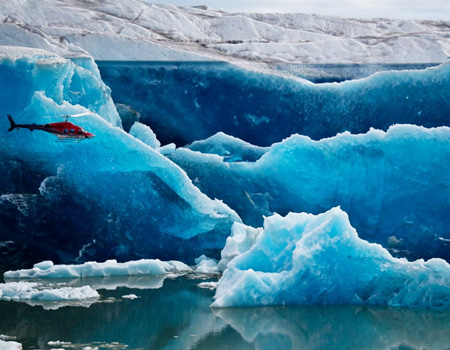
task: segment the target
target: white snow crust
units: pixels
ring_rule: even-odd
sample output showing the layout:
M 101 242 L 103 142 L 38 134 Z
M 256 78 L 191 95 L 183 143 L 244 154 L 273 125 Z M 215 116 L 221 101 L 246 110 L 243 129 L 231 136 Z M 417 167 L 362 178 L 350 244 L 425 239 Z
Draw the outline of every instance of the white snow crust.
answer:
M 20 343 L 13 341 L 5 341 L 0 339 L 0 350 L 22 350 L 22 346 Z
M 115 260 L 108 260 L 105 262 L 88 262 L 78 265 L 59 265 L 47 266 L 51 264 L 45 264 L 45 269 L 38 268 L 42 263 L 37 264 L 31 269 L 26 269 L 15 271 L 9 271 L 4 274 L 4 279 L 51 278 L 71 278 L 94 277 L 127 276 L 162 275 L 169 273 L 184 273 L 193 271 L 190 267 L 183 263 L 178 261 L 161 261 L 158 259 L 141 259 L 143 260 L 132 261 L 124 263 L 120 263 Z
M 75 301 L 99 298 L 99 294 L 89 286 L 78 287 L 74 288 L 70 287 L 52 288 L 47 288 L 36 282 L 25 282 L 22 281 L 18 282 L 9 282 L 0 284 L 0 300 L 13 301 L 33 300 L 38 301 Z
M 216 60 L 262 62 L 330 63 L 440 63 L 448 60 L 450 53 L 449 21 L 398 20 L 390 19 L 353 19 L 303 14 L 282 14 L 228 13 L 220 10 L 152 4 L 144 0 L 105 0 L 100 2 L 76 0 L 43 0 L 39 1 L 23 0 L 19 1 L 4 1 L 0 3 L 0 45 L 11 45 L 46 49 L 67 58 L 91 55 L 97 60 L 172 60 L 193 61 Z

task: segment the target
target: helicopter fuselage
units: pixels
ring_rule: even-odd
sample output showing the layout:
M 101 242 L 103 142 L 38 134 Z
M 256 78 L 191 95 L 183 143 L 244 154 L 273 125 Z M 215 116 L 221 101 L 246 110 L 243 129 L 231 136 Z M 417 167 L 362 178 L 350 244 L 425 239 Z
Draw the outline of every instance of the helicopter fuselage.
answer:
M 41 125 L 37 124 L 16 124 L 8 114 L 8 118 L 10 119 L 11 125 L 10 129 L 7 131 L 11 131 L 14 129 L 21 129 L 19 128 L 28 129 L 31 131 L 36 130 L 40 130 L 56 135 L 60 139 L 66 139 L 70 138 L 75 139 L 89 139 L 94 137 L 95 135 L 86 131 L 81 127 L 74 124 L 66 121 L 46 124 Z

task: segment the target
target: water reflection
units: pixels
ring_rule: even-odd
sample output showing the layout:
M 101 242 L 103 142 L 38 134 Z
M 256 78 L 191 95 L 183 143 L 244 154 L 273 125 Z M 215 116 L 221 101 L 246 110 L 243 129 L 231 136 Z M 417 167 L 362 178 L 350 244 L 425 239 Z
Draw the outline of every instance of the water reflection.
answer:
M 17 341 L 22 343 L 25 350 L 38 348 L 45 350 L 53 348 L 51 341 L 61 341 L 57 348 L 82 349 L 88 346 L 102 349 L 117 345 L 117 349 L 182 350 L 226 350 L 268 349 L 273 350 L 306 349 L 310 350 L 327 349 L 421 349 L 448 350 L 450 342 L 450 312 L 364 307 L 286 307 L 231 309 L 210 309 L 214 291 L 197 287 L 200 281 L 183 277 L 175 279 L 151 278 L 140 277 L 89 279 L 64 281 L 72 286 L 90 285 L 101 293 L 100 302 L 84 307 L 65 306 L 54 310 L 49 310 L 23 303 L 0 301 L 0 334 L 17 337 Z M 137 294 L 138 300 L 122 299 L 122 295 Z
M 308 307 L 286 307 L 231 309 L 213 309 L 214 313 L 234 329 L 249 343 L 254 344 L 254 349 L 306 349 L 310 350 L 329 349 L 436 349 L 448 350 L 450 345 L 450 312 L 373 307 L 335 306 L 310 306 Z

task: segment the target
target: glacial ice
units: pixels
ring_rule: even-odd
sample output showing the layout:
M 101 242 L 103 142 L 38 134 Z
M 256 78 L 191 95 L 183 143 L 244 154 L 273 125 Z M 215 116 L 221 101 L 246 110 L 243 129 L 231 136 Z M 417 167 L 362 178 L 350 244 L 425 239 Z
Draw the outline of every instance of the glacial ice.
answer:
M 22 350 L 22 344 L 19 343 L 14 341 L 5 341 L 1 339 L 0 340 L 0 349 L 3 350 Z
M 341 206 L 348 214 L 353 225 L 363 239 L 379 243 L 413 259 L 439 257 L 450 260 L 450 249 L 448 244 L 450 219 L 447 213 L 450 209 L 449 196 L 450 171 L 449 158 L 450 129 L 446 127 L 428 129 L 410 125 L 396 125 L 389 128 L 387 132 L 372 129 L 368 133 L 355 135 L 344 133 L 331 138 L 314 141 L 307 137 L 295 135 L 273 145 L 257 162 L 226 162 L 222 157 L 192 151 L 186 148 L 179 148 L 169 157 L 184 169 L 202 191 L 211 197 L 220 199 L 237 211 L 245 224 L 256 227 L 261 226 L 263 217 L 276 213 L 284 215 L 291 211 L 319 214 L 335 206 Z
M 14 282 L 0 283 L 0 300 L 13 301 L 31 300 L 42 301 L 78 301 L 88 299 L 95 299 L 100 297 L 97 291 L 93 290 L 90 286 L 76 287 L 77 288 L 67 287 L 59 287 L 53 288 L 43 287 L 39 283 L 33 282 L 25 282 L 21 281 L 19 282 Z
M 180 274 L 194 271 L 189 266 L 179 261 L 161 261 L 157 259 L 142 259 L 140 260 L 120 263 L 115 260 L 109 260 L 103 263 L 95 262 L 87 262 L 83 264 L 73 265 L 55 265 L 51 262 L 42 262 L 34 265 L 33 269 L 26 269 L 14 271 L 8 271 L 4 273 L 5 280 L 12 279 L 27 279 L 70 278 L 104 277 L 119 276 L 140 276 L 172 274 Z
M 196 273 L 212 275 L 210 274 L 217 274 L 219 273 L 218 266 L 218 262 L 214 259 L 209 258 L 204 255 L 203 255 L 196 259 L 195 260 L 195 271 Z
M 256 238 L 251 248 L 244 247 L 241 253 L 228 262 L 227 267 L 218 283 L 213 307 L 263 306 L 272 305 L 304 305 L 327 304 L 381 305 L 434 308 L 448 308 L 450 304 L 450 265 L 441 259 L 419 260 L 412 262 L 392 257 L 384 247 L 360 239 L 355 229 L 351 226 L 347 215 L 339 208 L 334 208 L 322 214 L 290 213 L 285 217 L 274 215 L 265 219 L 263 231 Z M 246 246 L 249 239 L 242 239 L 242 244 Z M 242 235 L 241 227 L 237 226 L 238 234 Z M 251 228 L 248 236 L 254 235 Z
M 223 132 L 219 132 L 205 140 L 196 141 L 186 147 L 193 151 L 200 152 L 206 154 L 215 154 L 223 157 L 224 161 L 232 162 L 241 161 L 252 162 L 258 159 L 269 150 L 269 147 L 262 147 L 256 146 L 224 133 Z
M 0 120 L 0 172 L 2 180 L 0 184 L 0 222 L 2 226 L 0 241 L 14 241 L 18 259 L 22 265 L 45 259 L 61 262 L 87 261 L 94 257 L 98 261 L 114 258 L 124 260 L 149 257 L 167 260 L 183 258 L 187 263 L 202 254 L 218 255 L 234 221 L 241 221 L 235 212 L 218 200 L 211 200 L 199 191 L 180 168 L 158 152 L 122 130 L 119 117 L 110 96 L 110 91 L 98 77 L 97 73 L 50 53 L 39 50 L 8 47 L 2 47 L 0 58 L 0 80 L 9 87 L 0 91 L 0 110 L 12 114 L 17 123 L 29 123 L 44 124 L 61 120 L 60 116 L 90 111 L 94 114 L 73 121 L 97 136 L 93 139 L 81 142 L 57 142 L 54 136 L 40 131 L 16 130 L 8 132 L 9 124 L 5 114 Z
M 220 131 L 255 145 L 267 147 L 295 133 L 305 135 L 317 140 L 326 137 L 331 137 L 341 132 L 364 133 L 372 127 L 386 131 L 393 124 L 413 124 L 428 127 L 449 126 L 450 105 L 446 102 L 450 99 L 450 63 L 429 69 L 381 72 L 364 79 L 335 84 L 313 84 L 305 80 L 241 68 L 228 63 L 200 62 L 98 62 L 103 81 L 110 87 L 115 102 L 131 106 L 140 114 L 140 122 L 150 126 L 162 144 L 173 143 L 182 146 L 212 136 Z
M 131 135 L 140 140 L 149 146 L 156 149 L 160 147 L 162 143 L 160 143 L 152 129 L 148 127 L 148 126 L 138 122 L 135 122 L 132 126 L 129 132 L 130 134 Z
M 229 13 L 218 10 L 156 4 L 143 0 L 104 0 L 100 3 L 71 0 L 56 2 L 52 0 L 42 0 L 30 7 L 28 2 L 6 1 L 0 3 L 0 31 L 5 34 L 0 39 L 0 44 L 39 47 L 67 57 L 79 57 L 88 53 L 98 60 L 194 60 L 198 61 L 217 59 L 248 61 L 253 65 L 259 62 L 346 63 L 426 63 L 447 61 L 450 44 L 445 29 L 445 21 L 423 21 L 384 19 L 363 20 L 303 14 L 275 14 Z

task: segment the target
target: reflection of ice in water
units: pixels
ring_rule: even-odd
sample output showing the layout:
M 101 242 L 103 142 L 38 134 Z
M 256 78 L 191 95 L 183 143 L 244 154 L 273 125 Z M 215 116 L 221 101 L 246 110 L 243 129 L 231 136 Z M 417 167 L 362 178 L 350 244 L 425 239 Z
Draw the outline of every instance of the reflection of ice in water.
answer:
M 82 349 L 87 346 L 103 349 L 101 344 L 126 344 L 128 349 L 170 350 L 205 349 L 223 350 L 266 349 L 298 350 L 349 349 L 382 350 L 403 348 L 420 349 L 447 350 L 450 343 L 450 312 L 376 307 L 330 306 L 242 308 L 213 309 L 209 308 L 214 292 L 197 287 L 199 281 L 183 277 L 175 279 L 151 276 L 148 278 L 135 277 L 127 278 L 96 278 L 71 280 L 69 286 L 82 286 L 88 284 L 93 288 L 98 288 L 102 299 L 88 307 L 72 307 L 49 311 L 18 303 L 0 302 L 0 334 L 17 335 L 17 342 L 24 342 L 24 334 L 28 344 L 45 340 L 41 348 L 47 348 L 47 342 L 59 340 L 72 343 L 72 347 L 58 347 L 69 349 Z M 126 294 L 134 294 L 140 298 L 134 300 L 121 299 Z M 20 333 L 17 326 L 20 319 Z M 112 303 L 104 302 L 111 299 Z
M 240 334 L 245 341 L 253 343 L 256 349 L 306 349 L 310 350 L 321 349 L 391 349 L 397 346 L 415 349 L 447 349 L 450 342 L 450 313 L 437 311 L 374 307 L 336 306 L 309 306 L 305 307 L 276 307 L 254 308 L 213 309 L 214 314 L 222 319 Z
M 64 288 L 81 288 L 87 286 L 94 290 L 115 290 L 119 288 L 138 289 L 142 290 L 147 289 L 158 289 L 162 287 L 165 278 L 174 277 L 171 275 L 150 275 L 148 276 L 124 276 L 93 278 L 63 279 L 53 279 L 49 281 L 48 279 L 28 279 L 26 283 L 19 280 L 9 279 L 7 283 L 16 284 L 20 284 L 18 283 L 33 285 L 43 290 L 53 290 L 57 291 Z M 54 310 L 68 306 L 89 308 L 92 304 L 103 301 L 106 302 L 116 300 L 112 299 L 102 300 L 98 299 L 64 300 L 41 300 L 31 299 L 17 300 L 25 303 L 31 306 L 40 306 L 47 310 Z M 4 286 L 8 284 L 1 284 Z
M 158 289 L 162 287 L 165 279 L 172 276 L 170 275 L 149 275 L 145 276 L 118 276 L 95 278 L 84 278 L 71 280 L 68 285 L 75 286 L 79 286 L 88 285 L 97 290 L 115 290 L 120 287 L 132 289 Z

